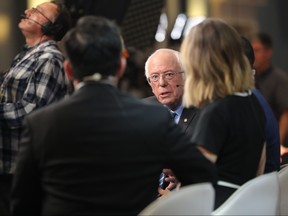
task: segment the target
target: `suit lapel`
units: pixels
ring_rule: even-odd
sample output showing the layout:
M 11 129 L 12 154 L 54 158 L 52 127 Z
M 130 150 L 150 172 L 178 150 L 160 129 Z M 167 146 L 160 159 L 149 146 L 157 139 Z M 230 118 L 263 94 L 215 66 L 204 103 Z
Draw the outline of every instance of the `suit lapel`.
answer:
M 180 117 L 180 119 L 178 125 L 180 125 L 184 130 L 185 132 L 187 128 L 190 124 L 193 119 L 196 115 L 197 113 L 197 109 L 193 107 L 188 109 L 186 108 L 184 108 L 182 113 Z

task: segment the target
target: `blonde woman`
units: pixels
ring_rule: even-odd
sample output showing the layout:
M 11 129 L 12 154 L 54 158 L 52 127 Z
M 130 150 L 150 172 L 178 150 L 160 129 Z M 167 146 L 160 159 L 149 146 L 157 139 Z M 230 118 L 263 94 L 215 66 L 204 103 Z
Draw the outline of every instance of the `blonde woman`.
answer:
M 241 38 L 235 30 L 222 20 L 218 19 L 209 18 L 204 21 L 193 28 L 191 30 L 181 45 L 181 50 L 184 70 L 186 74 L 186 79 L 184 87 L 183 104 L 187 107 L 193 105 L 199 107 L 201 111 L 192 139 L 205 156 L 217 165 L 219 179 L 216 189 L 216 199 L 215 208 L 222 204 L 240 185 L 262 173 L 263 173 L 263 161 L 265 160 L 264 143 L 264 116 L 263 111 L 256 98 L 251 93 L 254 83 L 249 62 L 245 55 L 241 45 Z

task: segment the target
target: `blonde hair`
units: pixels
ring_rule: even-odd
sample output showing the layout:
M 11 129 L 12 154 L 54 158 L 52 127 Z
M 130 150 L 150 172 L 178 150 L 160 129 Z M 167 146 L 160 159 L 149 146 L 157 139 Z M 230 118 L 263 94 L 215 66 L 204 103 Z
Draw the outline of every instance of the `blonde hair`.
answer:
M 186 79 L 184 88 L 183 103 L 186 107 L 193 105 L 198 107 L 207 102 L 230 95 L 236 92 L 243 92 L 250 89 L 254 86 L 253 76 L 251 72 L 251 67 L 241 45 L 241 37 L 234 29 L 222 20 L 214 18 L 208 18 L 201 23 L 191 29 L 181 45 L 180 52 L 182 56 L 184 70 L 186 74 Z

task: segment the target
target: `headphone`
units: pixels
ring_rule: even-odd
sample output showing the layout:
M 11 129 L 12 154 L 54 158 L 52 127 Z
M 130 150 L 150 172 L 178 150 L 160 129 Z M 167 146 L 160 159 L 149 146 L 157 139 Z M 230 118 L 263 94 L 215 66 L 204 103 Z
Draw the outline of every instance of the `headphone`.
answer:
M 49 36 L 53 36 L 51 35 L 55 36 L 59 33 L 63 26 L 59 23 L 59 15 L 56 20 L 54 22 L 48 21 L 48 22 L 41 25 L 41 30 L 44 35 Z
M 50 1 L 53 3 L 57 5 L 58 15 L 54 22 L 53 22 L 50 20 L 42 25 L 41 28 L 42 33 L 47 36 L 54 36 L 56 40 L 61 40 L 64 35 L 66 32 L 67 28 L 69 28 L 71 24 L 70 21 L 71 20 L 70 15 L 67 9 L 64 4 L 58 3 L 54 1 Z M 68 24 L 67 22 L 68 19 Z

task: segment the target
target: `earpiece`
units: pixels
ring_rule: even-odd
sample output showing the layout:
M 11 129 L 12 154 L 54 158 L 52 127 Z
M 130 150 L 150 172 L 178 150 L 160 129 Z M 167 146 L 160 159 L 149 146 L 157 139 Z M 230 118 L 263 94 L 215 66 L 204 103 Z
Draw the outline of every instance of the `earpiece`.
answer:
M 185 85 L 179 84 L 177 84 L 176 87 L 183 87 Z

